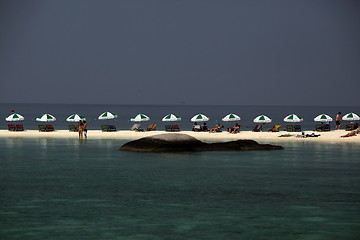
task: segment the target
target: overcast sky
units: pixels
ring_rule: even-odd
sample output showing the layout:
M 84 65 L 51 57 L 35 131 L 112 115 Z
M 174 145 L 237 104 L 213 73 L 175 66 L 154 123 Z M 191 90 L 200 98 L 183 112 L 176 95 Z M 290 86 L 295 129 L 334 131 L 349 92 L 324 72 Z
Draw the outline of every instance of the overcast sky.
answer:
M 204 0 L 131 0 L 127 1 L 93 0 L 0 0 L 0 103 L 97 103 L 120 104 L 225 104 L 248 105 L 360 105 L 360 1 L 342 0 L 248 0 L 220 0 L 216 1 Z

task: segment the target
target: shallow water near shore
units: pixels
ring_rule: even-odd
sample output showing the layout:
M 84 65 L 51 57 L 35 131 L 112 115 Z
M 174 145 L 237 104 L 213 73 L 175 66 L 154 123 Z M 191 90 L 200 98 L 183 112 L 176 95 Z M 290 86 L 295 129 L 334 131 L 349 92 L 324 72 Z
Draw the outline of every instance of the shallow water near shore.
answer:
M 0 239 L 327 239 L 358 239 L 360 235 L 360 158 L 359 144 L 281 143 L 285 150 L 275 151 L 173 153 L 142 153 L 124 152 L 117 150 L 126 141 L 118 140 L 36 139 L 20 139 L 0 138 Z

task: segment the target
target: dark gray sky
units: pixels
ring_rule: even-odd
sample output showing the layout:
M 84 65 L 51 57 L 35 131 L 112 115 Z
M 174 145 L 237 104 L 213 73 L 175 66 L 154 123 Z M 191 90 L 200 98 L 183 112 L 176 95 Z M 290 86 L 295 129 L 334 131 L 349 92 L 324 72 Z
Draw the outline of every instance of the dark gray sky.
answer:
M 159 104 L 173 104 L 300 105 L 347 105 L 360 106 L 360 1 L 342 0 L 251 0 L 247 1 L 237 0 L 191 0 L 187 1 L 163 0 L 96 1 L 92 0 L 0 0 L 0 102 L 59 103 Z

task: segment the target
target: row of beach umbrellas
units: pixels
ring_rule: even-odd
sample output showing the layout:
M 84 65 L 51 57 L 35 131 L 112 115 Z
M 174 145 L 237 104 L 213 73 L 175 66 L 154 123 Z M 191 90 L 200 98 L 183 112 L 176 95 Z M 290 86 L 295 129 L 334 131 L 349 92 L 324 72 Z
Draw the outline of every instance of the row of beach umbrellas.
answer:
M 286 122 L 293 123 L 303 122 L 303 118 L 296 114 L 291 114 L 282 119 Z M 56 119 L 52 114 L 46 113 L 36 118 L 36 121 L 43 122 L 49 122 L 56 121 Z M 130 121 L 137 122 L 149 121 L 151 119 L 147 115 L 140 113 L 131 118 Z M 206 115 L 199 113 L 192 117 L 191 120 L 193 122 L 206 122 L 210 120 Z M 169 114 L 163 117 L 162 121 L 166 122 L 181 121 L 181 117 L 174 114 Z M 272 119 L 265 115 L 258 115 L 253 121 L 256 123 L 271 123 Z M 233 113 L 231 113 L 222 118 L 223 122 L 238 121 L 242 119 L 239 116 Z M 65 121 L 72 122 L 78 122 L 81 120 L 87 120 L 84 116 L 77 114 L 71 114 Z M 314 121 L 319 122 L 330 122 L 334 120 L 328 115 L 326 114 L 321 114 L 314 118 Z M 100 120 L 108 120 L 117 118 L 117 115 L 108 111 L 101 114 L 98 118 Z M 342 119 L 343 120 L 351 121 L 360 120 L 360 116 L 355 113 L 351 112 L 343 116 Z M 7 121 L 20 121 L 25 120 L 23 116 L 17 113 L 14 113 L 5 119 Z

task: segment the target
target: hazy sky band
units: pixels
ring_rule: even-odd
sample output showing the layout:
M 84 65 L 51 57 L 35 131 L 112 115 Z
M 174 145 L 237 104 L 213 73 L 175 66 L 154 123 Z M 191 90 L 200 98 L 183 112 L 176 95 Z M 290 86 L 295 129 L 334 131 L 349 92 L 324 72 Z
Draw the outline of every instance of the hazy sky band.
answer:
M 0 102 L 152 104 L 247 104 L 324 105 L 359 105 L 360 47 L 360 2 L 347 0 L 325 1 L 145 1 L 0 1 L 0 77 L 2 84 L 0 92 Z

